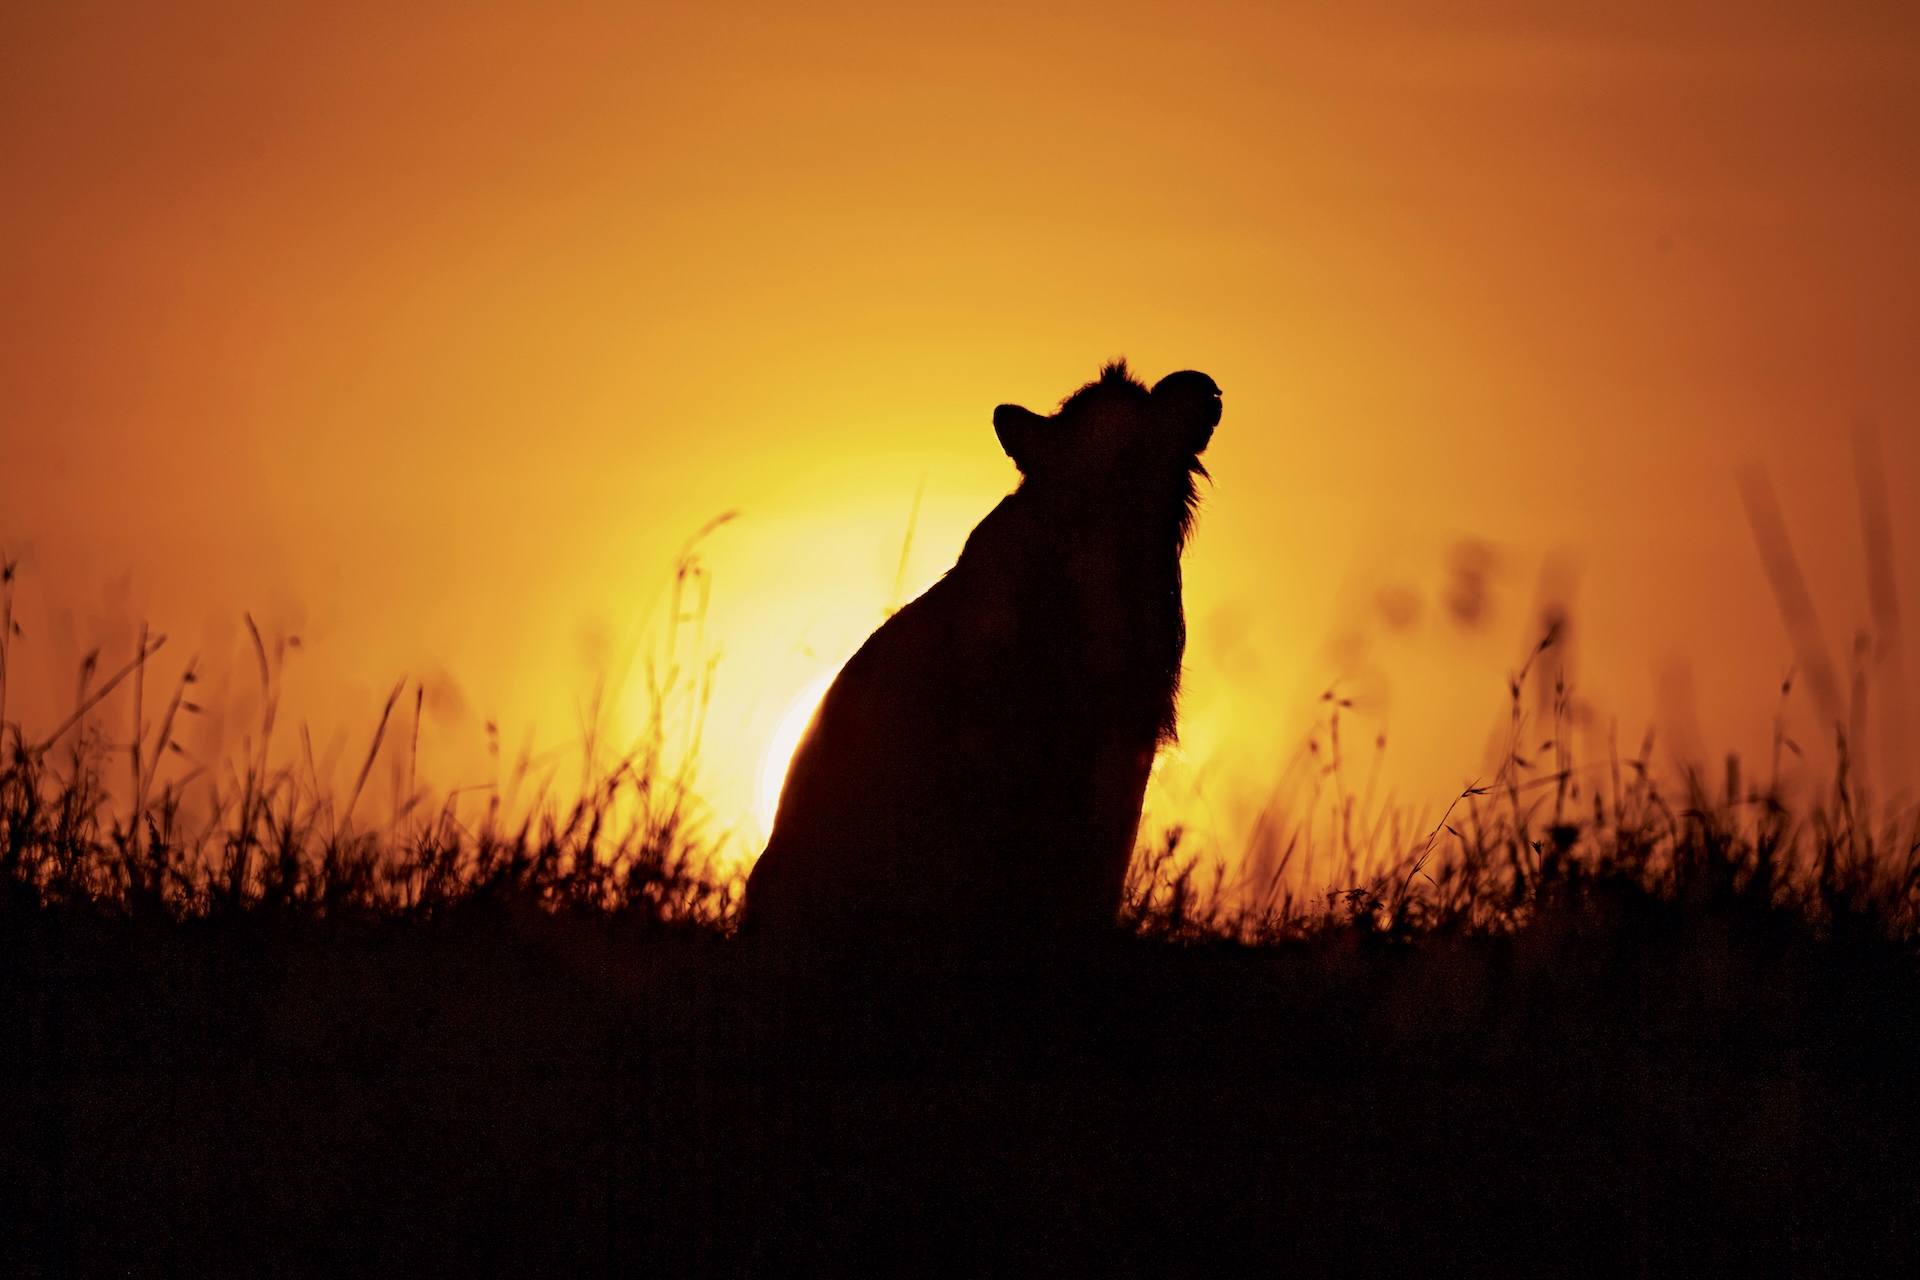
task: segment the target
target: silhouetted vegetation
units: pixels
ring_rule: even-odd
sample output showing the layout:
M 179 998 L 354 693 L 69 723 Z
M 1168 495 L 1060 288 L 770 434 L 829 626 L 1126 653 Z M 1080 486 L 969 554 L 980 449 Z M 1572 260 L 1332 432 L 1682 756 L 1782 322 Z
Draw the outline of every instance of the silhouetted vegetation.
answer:
M 1772 778 L 1663 781 L 1647 758 L 1577 763 L 1554 726 L 1531 725 L 1517 672 L 1506 761 L 1424 830 L 1352 796 L 1339 762 L 1340 699 L 1329 695 L 1311 821 L 1273 814 L 1248 875 L 1229 876 L 1170 832 L 1135 861 L 1120 924 L 1104 945 L 999 956 L 954 970 L 783 951 L 730 936 L 738 895 L 658 718 L 630 753 L 595 760 L 573 799 L 424 804 L 410 790 L 382 822 L 356 816 L 369 769 L 408 711 L 397 688 L 350 794 L 334 797 L 311 768 L 271 763 L 273 697 L 243 755 L 215 781 L 170 750 L 174 722 L 194 700 L 191 673 L 123 740 L 98 720 L 110 694 L 144 678 L 147 639 L 124 670 L 84 674 L 73 720 L 35 736 L 8 720 L 0 753 L 0 1271 L 10 1275 L 459 1273 L 654 1274 L 1411 1272 L 1887 1274 L 1920 1256 L 1915 816 L 1874 812 L 1841 765 L 1827 792 L 1789 804 Z M 271 647 L 254 636 L 263 690 L 277 679 Z
M 1786 735 L 1783 717 L 1793 678 L 1783 683 L 1768 776 L 1743 787 L 1740 760 L 1729 754 L 1718 789 L 1692 769 L 1662 781 L 1650 733 L 1636 757 L 1579 763 L 1570 742 L 1565 685 L 1550 690 L 1551 724 L 1536 725 L 1524 708 L 1532 657 L 1509 682 L 1510 711 L 1504 751 L 1492 775 L 1460 793 L 1429 829 L 1409 828 L 1406 813 L 1385 803 L 1376 808 L 1346 784 L 1340 750 L 1341 698 L 1326 694 L 1327 721 L 1308 746 L 1316 784 L 1291 827 L 1270 813 L 1254 836 L 1265 846 L 1232 884 L 1219 867 L 1210 881 L 1197 860 L 1178 856 L 1179 831 L 1135 860 L 1123 918 L 1134 930 L 1155 937 L 1267 942 L 1340 927 L 1402 941 L 1434 934 L 1505 934 L 1524 927 L 1542 911 L 1588 912 L 1625 898 L 1677 910 L 1738 909 L 1817 939 L 1843 935 L 1910 944 L 1920 932 L 1920 807 L 1878 805 L 1855 781 L 1845 729 L 1835 727 L 1836 769 L 1826 790 L 1791 801 L 1781 786 L 1781 755 L 1802 752 Z M 1327 879 L 1302 893 L 1298 866 L 1318 861 Z M 1532 652 L 1536 659 L 1557 641 L 1550 629 Z

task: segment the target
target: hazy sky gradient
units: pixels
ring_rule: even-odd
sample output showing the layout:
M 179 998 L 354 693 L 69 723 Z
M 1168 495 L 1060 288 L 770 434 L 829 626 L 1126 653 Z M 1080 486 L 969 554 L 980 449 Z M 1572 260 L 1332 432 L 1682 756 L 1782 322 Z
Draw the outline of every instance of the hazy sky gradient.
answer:
M 760 749 L 795 693 L 848 654 L 890 604 L 915 489 L 925 489 L 904 586 L 925 587 L 1014 477 L 989 426 L 996 402 L 1046 409 L 1119 353 L 1148 377 L 1197 366 L 1224 386 L 1227 415 L 1206 460 L 1216 479 L 1190 560 L 1186 757 L 1170 775 L 1230 837 L 1298 743 L 1330 681 L 1356 696 L 1409 794 L 1441 796 L 1476 771 L 1546 593 L 1570 602 L 1590 742 L 1615 722 L 1629 751 L 1657 715 L 1686 750 L 1763 752 L 1790 648 L 1741 508 L 1734 467 L 1755 460 L 1770 472 L 1837 663 L 1869 618 L 1849 429 L 1870 416 L 1886 451 L 1902 602 L 1920 609 L 1920 11 L 1897 4 L 1398 4 L 1271 5 L 7 5 L 0 28 L 0 543 L 26 553 L 24 667 L 67 697 L 77 653 L 145 615 L 218 665 L 236 652 L 240 610 L 307 641 L 288 680 L 295 712 L 351 752 L 400 675 L 429 680 L 436 767 L 452 782 L 488 768 L 480 721 L 565 743 L 590 674 L 654 625 L 676 548 L 715 513 L 743 512 L 705 544 L 719 665 L 708 771 L 723 817 L 741 812 Z

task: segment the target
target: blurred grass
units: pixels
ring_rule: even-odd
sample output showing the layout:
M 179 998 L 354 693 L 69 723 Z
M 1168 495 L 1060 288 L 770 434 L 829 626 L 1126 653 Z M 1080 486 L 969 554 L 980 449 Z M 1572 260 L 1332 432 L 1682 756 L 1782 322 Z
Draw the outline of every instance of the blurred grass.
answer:
M 427 918 L 469 901 L 508 899 L 726 927 L 740 890 L 740 876 L 723 871 L 697 792 L 698 728 L 713 669 L 649 668 L 652 713 L 636 741 L 614 754 L 600 740 L 597 692 L 583 734 L 581 776 L 570 798 L 556 799 L 553 774 L 531 780 L 532 762 L 524 754 L 505 785 L 488 786 L 476 810 L 471 788 L 435 796 L 419 785 L 415 772 L 422 690 L 413 690 L 410 742 L 402 744 L 405 680 L 388 696 L 353 785 L 343 798 L 323 778 L 303 729 L 295 763 L 273 763 L 285 641 L 269 647 L 249 616 L 245 621 L 257 665 L 261 711 L 241 750 L 218 762 L 194 761 L 176 735 L 183 716 L 197 715 L 195 664 L 188 662 L 156 718 L 147 713 L 144 678 L 164 639 L 141 629 L 133 657 L 102 680 L 93 654 L 82 662 L 73 714 L 37 738 L 16 720 L 0 720 L 0 877 L 17 903 L 187 918 L 255 911 Z M 395 799 L 386 822 L 365 819 L 360 801 L 384 749 L 395 768 Z M 7 563 L 0 593 L 0 715 L 4 715 L 11 649 L 13 566 Z M 691 703 L 696 728 L 687 742 L 671 742 L 670 715 L 677 703 Z M 126 712 L 133 731 L 116 738 L 104 709 Z M 131 689 L 130 710 L 108 699 Z M 531 785 L 531 799 L 513 803 Z
M 16 905 L 80 907 L 182 918 L 256 911 L 426 919 L 468 902 L 504 900 L 643 917 L 730 932 L 744 880 L 696 794 L 700 729 L 713 667 L 665 665 L 648 669 L 649 718 L 635 742 L 613 753 L 599 739 L 597 696 L 583 735 L 581 777 L 566 799 L 548 775 L 523 802 L 530 765 L 523 757 L 508 784 L 432 796 L 415 778 L 421 690 L 406 707 L 404 680 L 389 694 L 352 788 L 341 798 L 321 777 L 303 731 L 296 763 L 272 763 L 284 643 L 270 647 L 247 619 L 260 693 L 259 721 L 230 760 L 193 762 L 177 738 L 182 718 L 199 712 L 192 662 L 150 716 L 145 678 L 164 640 L 141 629 L 133 656 L 102 678 L 93 655 L 82 663 L 72 715 L 36 738 L 18 720 L 0 719 L 0 878 Z M 1920 809 L 1878 807 L 1854 780 L 1845 725 L 1834 726 L 1836 771 L 1823 791 L 1790 801 L 1780 786 L 1781 728 L 1767 778 L 1746 778 L 1731 755 L 1717 786 L 1694 774 L 1662 777 L 1652 764 L 1650 739 L 1636 758 L 1578 761 L 1571 746 L 1564 684 L 1542 699 L 1527 687 L 1536 661 L 1559 641 L 1551 626 L 1510 681 L 1504 753 L 1491 776 L 1463 790 L 1432 823 L 1350 784 L 1340 742 L 1345 701 L 1331 690 L 1300 763 L 1307 782 L 1263 814 L 1234 870 L 1214 851 L 1195 852 L 1177 826 L 1142 844 L 1128 876 L 1120 922 L 1127 933 L 1165 941 L 1271 943 L 1339 928 L 1406 942 L 1437 934 L 1511 934 L 1543 909 L 1580 911 L 1629 898 L 1673 907 L 1754 910 L 1818 936 L 1842 934 L 1909 943 L 1920 930 Z M 385 823 L 361 817 L 362 794 L 385 747 L 397 791 Z M 0 718 L 11 674 L 13 565 L 0 585 Z M 696 538 L 676 569 L 672 618 L 679 621 Z M 116 739 L 105 709 L 127 716 L 132 731 Z M 1535 724 L 1528 704 L 1551 708 L 1551 723 Z
M 1569 691 L 1562 681 L 1550 691 L 1551 723 L 1538 725 L 1526 709 L 1534 662 L 1558 643 L 1558 629 L 1550 626 L 1508 684 L 1509 709 L 1501 756 L 1490 777 L 1467 786 L 1431 824 L 1349 785 L 1340 743 L 1343 698 L 1323 694 L 1324 721 L 1304 751 L 1309 784 L 1290 810 L 1277 801 L 1261 818 L 1239 876 L 1181 852 L 1177 827 L 1136 857 L 1128 882 L 1122 921 L 1144 936 L 1274 941 L 1338 927 L 1405 942 L 1436 934 L 1509 934 L 1545 911 L 1604 914 L 1623 899 L 1696 911 L 1736 909 L 1769 916 L 1814 938 L 1840 935 L 1910 944 L 1920 932 L 1920 809 L 1905 800 L 1879 806 L 1854 774 L 1846 726 L 1834 726 L 1834 774 L 1820 791 L 1791 797 L 1781 783 L 1781 753 L 1801 754 L 1783 728 L 1793 677 L 1784 681 L 1767 778 L 1744 780 L 1739 757 L 1726 755 L 1722 777 L 1711 782 L 1693 770 L 1661 772 L 1654 764 L 1651 733 L 1635 757 L 1580 761 L 1572 744 Z
M 336 796 L 306 749 L 272 762 L 281 651 L 251 631 L 262 710 L 238 752 L 216 766 L 174 749 L 198 687 L 191 668 L 147 711 L 152 636 L 104 678 L 84 663 L 71 717 L 34 736 L 5 713 L 6 640 L 0 662 L 0 1151 L 0 1274 L 667 1274 L 1892 1274 L 1920 1260 L 1920 975 L 1915 964 L 1915 818 L 1860 794 L 1841 733 L 1831 785 L 1793 799 L 1769 776 L 1663 779 L 1644 748 L 1636 759 L 1576 760 L 1562 726 L 1568 691 L 1531 698 L 1532 660 L 1514 675 L 1501 763 L 1428 822 L 1347 784 L 1339 694 L 1236 871 L 1175 829 L 1142 845 L 1111 945 L 1033 963 L 928 974 L 894 962 L 829 968 L 731 936 L 741 886 L 697 797 L 698 726 L 711 666 L 649 668 L 650 715 L 635 743 L 610 752 L 589 727 L 578 784 L 564 798 L 520 763 L 502 786 L 433 797 L 416 783 L 405 685 L 389 697 L 350 791 Z M 365 788 L 381 759 L 397 781 L 384 816 L 369 816 Z

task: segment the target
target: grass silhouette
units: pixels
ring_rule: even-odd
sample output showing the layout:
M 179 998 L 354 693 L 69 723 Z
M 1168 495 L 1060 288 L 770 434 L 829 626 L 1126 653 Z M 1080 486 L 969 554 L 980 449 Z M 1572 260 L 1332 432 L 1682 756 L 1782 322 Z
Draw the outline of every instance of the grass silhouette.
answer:
M 141 629 L 133 657 L 96 684 L 96 654 L 82 661 L 74 713 L 36 739 L 19 722 L 0 722 L 0 877 L 19 903 L 189 918 L 248 912 L 429 918 L 467 901 L 506 899 L 724 926 L 739 887 L 712 872 L 714 850 L 694 786 L 698 738 L 674 751 L 667 717 L 678 700 L 703 708 L 712 667 L 690 676 L 671 666 L 654 680 L 651 715 L 637 742 L 610 760 L 595 739 L 598 713 L 589 716 L 580 783 L 571 800 L 554 802 L 550 777 L 512 819 L 498 786 L 477 820 L 463 820 L 453 792 L 431 800 L 414 778 L 423 690 L 415 687 L 404 796 L 387 823 L 356 824 L 361 798 L 396 722 L 407 682 L 397 684 L 385 701 L 365 757 L 343 802 L 322 779 L 303 730 L 298 763 L 271 765 L 286 641 L 270 648 L 249 616 L 246 623 L 260 683 L 260 718 L 239 753 L 214 768 L 202 763 L 162 776 L 169 755 L 186 756 L 174 733 L 183 713 L 196 714 L 194 663 L 187 663 L 156 722 L 145 718 L 145 669 L 166 640 Z M 3 715 L 13 624 L 10 563 L 0 593 L 0 711 Z M 116 742 L 98 711 L 122 686 L 131 687 L 134 732 Z M 118 756 L 125 758 L 129 785 L 116 799 L 110 780 Z M 506 792 L 519 792 L 532 766 L 523 755 Z M 201 788 L 198 821 L 188 820 L 185 802 L 190 787 Z M 685 554 L 675 581 L 688 575 Z
M 152 636 L 104 678 L 86 665 L 71 719 L 35 736 L 13 719 L 0 726 L 0 1226 L 0 1271 L 9 1274 L 617 1274 L 1434 1273 L 1874 1274 L 1901 1270 L 1920 1255 L 1920 1136 L 1915 814 L 1879 814 L 1841 762 L 1823 793 L 1790 801 L 1776 779 L 1663 780 L 1648 758 L 1579 762 L 1559 724 L 1529 718 L 1531 662 L 1513 676 L 1504 760 L 1433 822 L 1417 823 L 1346 785 L 1337 694 L 1306 758 L 1311 803 L 1263 821 L 1246 872 L 1229 875 L 1170 831 L 1134 860 L 1119 926 L 1104 945 L 937 973 L 843 958 L 827 966 L 732 937 L 739 892 L 696 796 L 697 731 L 677 748 L 666 726 L 697 721 L 708 673 L 666 669 L 650 681 L 654 715 L 629 751 L 588 749 L 576 793 L 426 802 L 410 776 L 384 823 L 360 811 L 376 758 L 411 742 L 404 685 L 390 695 L 351 791 L 335 798 L 311 764 L 272 764 L 280 656 L 253 630 L 263 710 L 242 751 L 216 771 L 175 751 L 175 727 L 196 702 L 191 668 L 144 719 Z M 116 740 L 100 717 L 129 696 L 136 731 Z
M 0 875 L 18 908 L 62 907 L 185 918 L 253 911 L 421 919 L 467 903 L 502 900 L 730 930 L 740 893 L 697 797 L 697 742 L 675 762 L 666 729 L 674 698 L 705 704 L 706 685 L 673 673 L 651 690 L 653 710 L 637 742 L 609 760 L 589 741 L 577 794 L 557 803 L 549 783 L 511 819 L 496 787 L 477 820 L 462 818 L 451 793 L 433 804 L 412 786 L 389 824 L 355 825 L 355 811 L 400 705 L 404 682 L 389 695 L 344 804 L 319 779 L 309 747 L 298 765 L 268 765 L 278 701 L 277 659 L 247 619 L 264 697 L 257 734 L 217 781 L 201 765 L 161 780 L 179 714 L 196 711 L 190 663 L 156 722 L 119 744 L 91 716 L 117 688 L 131 684 L 138 716 L 147 661 L 161 645 L 143 630 L 133 659 L 96 684 L 93 658 L 83 664 L 75 713 L 38 739 L 17 722 L 0 722 Z M 1126 931 L 1155 940 L 1265 944 L 1340 928 L 1404 941 L 1431 934 L 1512 933 L 1543 909 L 1581 909 L 1591 901 L 1629 895 L 1667 906 L 1736 903 L 1819 937 L 1838 932 L 1904 943 L 1920 932 L 1920 808 L 1872 819 L 1874 806 L 1852 780 L 1844 729 L 1836 729 L 1839 766 L 1826 791 L 1794 807 L 1780 791 L 1780 730 L 1768 783 L 1742 791 L 1737 757 L 1717 795 L 1692 773 L 1669 795 L 1651 761 L 1651 738 L 1636 758 L 1576 763 L 1561 722 L 1528 754 L 1538 735 L 1523 706 L 1531 661 L 1512 678 L 1506 751 L 1493 777 L 1464 789 L 1429 830 L 1414 830 L 1405 811 L 1370 809 L 1346 782 L 1339 744 L 1343 699 L 1325 694 L 1326 719 L 1310 744 L 1318 786 L 1283 843 L 1270 814 L 1253 836 L 1270 847 L 1234 879 L 1201 855 L 1186 852 L 1177 826 L 1140 850 L 1129 873 L 1120 921 Z M 209 795 L 198 825 L 182 820 L 185 789 L 199 783 Z M 125 757 L 129 785 L 117 804 L 109 779 L 117 756 Z M 1303 889 L 1298 866 L 1321 864 L 1326 882 Z M 1556 643 L 1551 631 L 1533 650 L 1536 657 Z M 0 657 L 0 712 L 7 672 Z
M 1509 683 L 1509 721 L 1502 755 L 1491 778 L 1468 786 L 1425 831 L 1388 805 L 1373 810 L 1346 785 L 1339 743 L 1343 700 L 1329 691 L 1323 731 L 1308 743 L 1318 786 L 1284 842 L 1267 816 L 1253 836 L 1268 847 L 1249 859 L 1247 879 L 1231 894 L 1223 870 L 1198 881 L 1196 861 L 1178 857 L 1178 829 L 1156 850 L 1143 850 L 1131 871 L 1124 920 L 1136 931 L 1156 937 L 1266 942 L 1340 927 L 1407 941 L 1430 934 L 1510 934 L 1544 910 L 1580 912 L 1624 897 L 1673 908 L 1738 907 L 1819 938 L 1840 934 L 1911 943 L 1920 931 L 1920 807 L 1886 808 L 1876 822 L 1874 802 L 1853 776 L 1846 728 L 1835 727 L 1836 770 L 1823 792 L 1792 801 L 1781 787 L 1781 751 L 1800 752 L 1784 732 L 1784 712 L 1793 677 L 1784 680 L 1768 779 L 1743 791 L 1739 757 L 1727 756 L 1723 786 L 1716 792 L 1691 768 L 1664 783 L 1653 763 L 1651 733 L 1636 757 L 1581 764 L 1571 747 L 1565 684 L 1552 690 L 1553 724 L 1536 726 L 1524 709 L 1533 662 L 1559 640 L 1551 626 Z M 1294 861 L 1326 865 L 1329 885 L 1304 898 L 1286 875 Z

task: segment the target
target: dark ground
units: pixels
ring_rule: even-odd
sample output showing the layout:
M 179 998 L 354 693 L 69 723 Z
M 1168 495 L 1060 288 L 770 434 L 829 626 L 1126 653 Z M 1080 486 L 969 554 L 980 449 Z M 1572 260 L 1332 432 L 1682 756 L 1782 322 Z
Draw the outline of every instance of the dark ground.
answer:
M 16 906 L 0 922 L 0 1275 L 1378 1274 L 1909 1275 L 1920 1257 L 1920 983 L 1909 947 L 1812 938 L 1767 916 L 1629 903 L 1539 919 L 1517 937 L 1384 942 L 1350 930 L 1260 949 L 1133 941 L 945 978 L 874 960 L 825 974 L 713 933 L 480 904 L 439 921 L 332 922 L 257 912 L 219 921 L 116 920 L 79 910 Z

